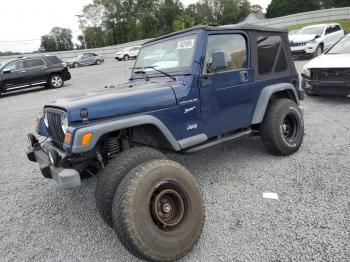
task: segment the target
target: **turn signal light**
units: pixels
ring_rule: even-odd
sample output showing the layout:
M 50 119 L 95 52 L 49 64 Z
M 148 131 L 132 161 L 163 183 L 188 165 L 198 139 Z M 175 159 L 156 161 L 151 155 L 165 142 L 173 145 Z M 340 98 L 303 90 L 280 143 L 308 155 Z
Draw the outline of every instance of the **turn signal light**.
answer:
M 68 130 L 65 135 L 64 141 L 66 144 L 70 144 L 71 142 L 72 136 L 70 132 L 68 131 L 70 130 Z
M 93 136 L 93 133 L 91 132 L 87 133 L 85 133 L 82 138 L 81 145 L 88 145 L 90 142 Z

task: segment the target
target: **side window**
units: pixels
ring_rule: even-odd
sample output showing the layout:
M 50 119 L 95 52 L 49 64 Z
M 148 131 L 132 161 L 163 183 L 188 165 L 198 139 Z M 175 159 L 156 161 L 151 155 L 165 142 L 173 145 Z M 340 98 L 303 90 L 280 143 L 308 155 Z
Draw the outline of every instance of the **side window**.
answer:
M 279 55 L 276 66 L 275 71 L 276 72 L 282 72 L 286 70 L 287 70 L 288 66 L 287 64 L 287 60 L 285 54 L 284 49 L 282 48 Z
M 23 61 L 17 61 L 9 63 L 6 67 L 5 65 L 5 69 L 4 67 L 3 71 L 9 71 L 7 70 L 13 71 L 20 70 L 24 69 L 24 66 Z
M 328 26 L 326 30 L 326 34 L 325 32 L 326 36 L 327 34 L 331 34 L 333 32 L 332 27 L 333 26 Z
M 341 31 L 341 27 L 339 25 L 335 25 L 335 30 L 333 31 L 337 32 Z
M 272 73 L 273 67 L 275 63 L 276 57 L 282 41 L 280 36 L 260 36 L 257 38 L 258 66 L 258 71 L 260 75 Z M 280 54 L 279 58 L 281 65 L 279 65 L 283 68 L 283 63 L 287 64 L 287 61 L 283 62 L 283 58 L 285 61 L 285 54 L 282 58 Z M 280 52 L 283 53 L 284 55 L 284 52 Z M 280 71 L 275 71 L 278 72 Z
M 225 34 L 223 35 L 209 35 L 208 40 L 205 60 L 205 64 L 204 73 L 223 72 L 227 71 L 231 71 L 240 69 L 247 68 L 247 44 L 246 39 L 243 35 L 237 34 Z M 226 67 L 214 70 L 212 66 L 212 55 L 216 52 L 223 52 L 225 60 L 225 66 Z
M 25 60 L 24 62 L 24 66 L 25 68 L 29 68 L 40 67 L 45 65 L 44 61 L 41 59 L 32 59 L 28 60 Z

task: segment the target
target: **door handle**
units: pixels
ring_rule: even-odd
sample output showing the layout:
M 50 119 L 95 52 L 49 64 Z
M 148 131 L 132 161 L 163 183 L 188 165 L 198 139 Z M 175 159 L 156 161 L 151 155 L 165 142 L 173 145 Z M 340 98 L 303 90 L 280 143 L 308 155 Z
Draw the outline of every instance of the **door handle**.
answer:
M 22 70 L 22 71 L 19 72 L 21 73 L 26 73 L 26 70 Z
M 248 72 L 246 71 L 240 71 L 240 74 L 241 82 L 247 82 L 248 80 Z

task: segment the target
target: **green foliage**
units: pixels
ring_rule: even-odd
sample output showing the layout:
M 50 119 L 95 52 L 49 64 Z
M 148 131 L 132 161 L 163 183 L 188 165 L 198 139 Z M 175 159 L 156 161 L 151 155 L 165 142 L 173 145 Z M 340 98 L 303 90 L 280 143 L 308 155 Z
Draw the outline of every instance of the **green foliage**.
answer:
M 140 39 L 150 38 L 191 27 L 198 25 L 218 25 L 236 23 L 241 19 L 249 14 L 251 10 L 251 3 L 247 0 L 207 0 L 192 4 L 185 8 L 180 0 L 94 0 L 93 3 L 84 7 L 83 12 L 85 18 L 84 23 L 84 31 L 87 44 L 88 47 L 100 47 L 106 45 L 112 45 Z M 83 41 L 81 36 L 80 40 Z
M 350 6 L 350 0 L 323 0 L 321 3 L 322 7 L 327 8 L 331 8 L 346 7 Z
M 272 0 L 268 7 L 267 8 L 266 17 L 269 18 L 279 17 L 293 14 L 312 11 L 317 10 L 321 8 L 321 1 L 319 0 Z
M 41 43 L 40 50 L 42 51 L 51 52 L 56 51 L 60 51 L 73 50 L 72 33 L 71 29 L 67 28 L 53 27 L 50 33 L 50 34 L 42 36 L 41 39 Z

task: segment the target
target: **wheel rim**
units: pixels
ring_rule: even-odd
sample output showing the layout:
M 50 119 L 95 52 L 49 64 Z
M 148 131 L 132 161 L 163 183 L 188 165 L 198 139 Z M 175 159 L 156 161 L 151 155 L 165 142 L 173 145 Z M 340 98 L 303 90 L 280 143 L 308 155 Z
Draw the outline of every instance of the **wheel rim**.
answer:
M 185 207 L 185 203 L 182 196 L 178 189 L 175 189 L 168 186 L 163 185 L 161 189 L 156 190 L 153 194 L 151 200 L 151 215 L 153 220 L 157 227 L 164 231 L 168 231 L 173 229 L 180 225 L 183 221 L 185 216 L 186 209 Z
M 100 65 L 101 63 L 101 61 L 99 60 L 97 60 L 97 64 Z
M 288 114 L 284 119 L 282 127 L 283 136 L 289 143 L 294 142 L 298 134 L 299 126 L 299 122 L 296 116 L 292 114 Z
M 320 56 L 322 53 L 322 51 L 320 47 L 318 49 L 317 56 Z
M 51 82 L 54 87 L 60 87 L 62 84 L 62 79 L 60 77 L 56 76 L 52 78 Z
M 77 68 L 79 65 L 76 63 L 74 63 L 74 67 Z

